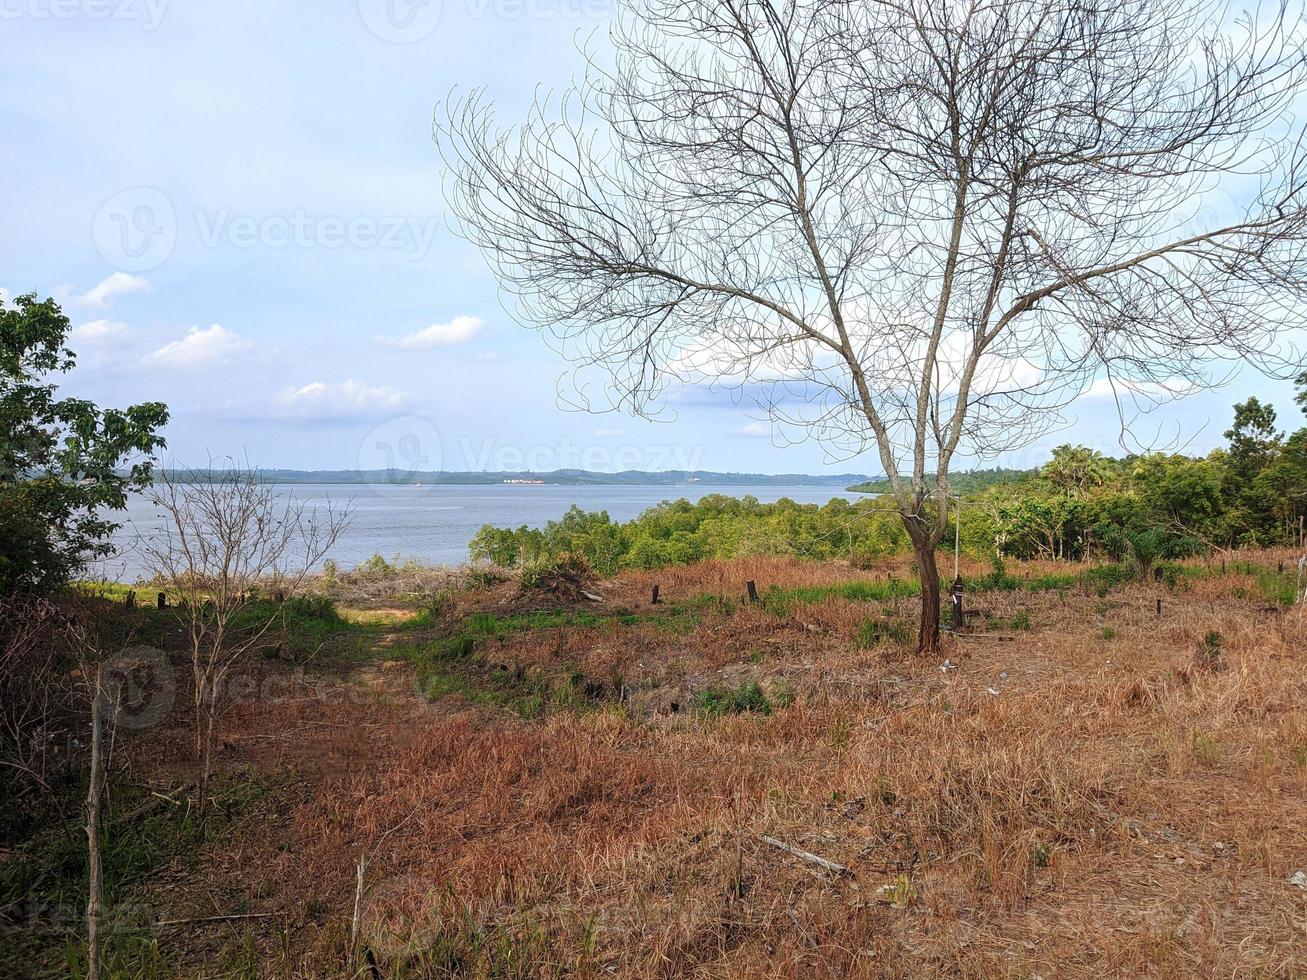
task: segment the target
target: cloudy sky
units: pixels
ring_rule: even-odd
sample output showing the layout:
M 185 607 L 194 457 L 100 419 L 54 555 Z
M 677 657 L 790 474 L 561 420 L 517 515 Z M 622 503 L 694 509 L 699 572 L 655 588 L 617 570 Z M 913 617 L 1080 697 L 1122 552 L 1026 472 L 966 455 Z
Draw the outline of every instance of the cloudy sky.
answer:
M 520 116 L 536 89 L 566 86 L 579 66 L 575 38 L 604 25 L 609 0 L 328 0 L 284 4 L 259 0 L 0 0 L 0 286 L 10 295 L 31 290 L 56 297 L 70 314 L 80 363 L 66 390 L 110 404 L 159 399 L 170 405 L 169 454 L 184 463 L 238 453 L 263 466 L 341 468 L 386 466 L 393 452 L 445 469 L 588 468 L 696 468 L 769 472 L 879 471 L 870 456 L 832 463 L 815 444 L 781 446 L 753 405 L 698 391 L 675 397 L 676 419 L 659 423 L 566 411 L 557 396 L 565 366 L 537 335 L 512 324 L 480 255 L 450 232 L 441 195 L 440 163 L 430 136 L 433 108 L 454 87 L 486 86 L 505 120 Z M 1274 398 L 1286 423 L 1294 423 L 1289 389 L 1247 376 L 1151 418 L 1145 428 L 1180 437 L 1194 451 L 1218 444 L 1233 401 L 1255 392 Z M 1071 428 L 1009 463 L 1037 461 L 1052 443 L 1074 440 L 1118 452 L 1110 402 L 1091 396 L 1076 405 Z

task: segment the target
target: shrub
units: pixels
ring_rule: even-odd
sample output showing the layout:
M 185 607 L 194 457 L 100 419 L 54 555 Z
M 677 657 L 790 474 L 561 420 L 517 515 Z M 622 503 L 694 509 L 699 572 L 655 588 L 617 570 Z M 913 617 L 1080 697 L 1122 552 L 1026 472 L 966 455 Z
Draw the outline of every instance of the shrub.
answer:
M 697 693 L 693 699 L 700 710 L 711 717 L 717 717 L 727 714 L 750 712 L 764 714 L 771 714 L 772 704 L 758 683 L 756 681 L 743 683 L 734 689 L 709 688 Z

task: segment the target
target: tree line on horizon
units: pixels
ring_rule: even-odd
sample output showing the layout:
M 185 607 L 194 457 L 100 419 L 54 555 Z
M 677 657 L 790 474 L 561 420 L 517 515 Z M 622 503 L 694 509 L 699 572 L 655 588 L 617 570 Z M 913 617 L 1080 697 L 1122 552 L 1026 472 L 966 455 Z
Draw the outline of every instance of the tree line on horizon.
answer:
M 1224 434 L 1228 444 L 1201 457 L 1159 452 L 1113 459 L 1085 446 L 1062 445 L 1038 470 L 978 470 L 969 486 L 964 474 L 952 479 L 950 488 L 962 491 L 955 527 L 965 554 L 1000 565 L 1005 558 L 1129 562 L 1145 572 L 1158 560 L 1187 558 L 1235 548 L 1301 545 L 1302 522 L 1307 512 L 1307 426 L 1286 434 L 1278 430 L 1275 408 L 1253 397 L 1235 406 L 1232 425 Z M 857 563 L 912 551 L 892 498 L 834 499 L 825 504 L 800 504 L 786 498 L 773 503 L 714 494 L 693 503 L 683 499 L 661 503 L 628 522 L 614 522 L 605 511 L 588 512 L 574 506 L 563 517 L 540 528 L 483 526 L 469 545 L 470 559 L 508 568 L 530 566 L 572 555 L 583 556 L 600 575 L 708 559 L 728 559 L 754 555 L 789 555 L 811 559 L 849 559 Z M 1300 377 L 1297 403 L 1307 413 L 1307 377 Z

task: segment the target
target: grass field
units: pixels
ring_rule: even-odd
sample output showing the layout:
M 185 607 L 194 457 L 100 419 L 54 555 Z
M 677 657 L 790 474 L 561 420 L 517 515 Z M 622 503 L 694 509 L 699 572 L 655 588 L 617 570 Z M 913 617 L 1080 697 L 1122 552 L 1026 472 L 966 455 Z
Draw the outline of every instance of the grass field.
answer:
M 112 940 L 116 976 L 862 976 L 875 977 L 1302 976 L 1307 969 L 1307 889 L 1290 881 L 1307 863 L 1307 625 L 1293 606 L 1292 555 L 1257 553 L 1220 565 L 1196 564 L 1140 585 L 1115 571 L 1052 563 L 1008 567 L 1004 576 L 967 566 L 970 625 L 931 660 L 911 653 L 917 587 L 905 562 L 874 569 L 763 558 L 626 574 L 593 586 L 598 599 L 563 605 L 495 580 L 395 602 L 376 589 L 361 609 L 308 602 L 289 611 L 280 634 L 237 681 L 221 721 L 219 815 L 198 827 L 189 806 L 186 692 L 163 724 L 125 738 L 116 759 L 123 802 L 106 833 L 112 901 L 133 910 Z M 0 954 L 55 976 L 77 967 L 77 929 L 44 916 L 36 895 L 76 909 L 81 867 L 53 827 L 0 860 L 0 904 L 26 901 L 27 916 L 0 934 Z M 177 639 L 165 613 L 140 609 L 144 630 L 165 646 Z

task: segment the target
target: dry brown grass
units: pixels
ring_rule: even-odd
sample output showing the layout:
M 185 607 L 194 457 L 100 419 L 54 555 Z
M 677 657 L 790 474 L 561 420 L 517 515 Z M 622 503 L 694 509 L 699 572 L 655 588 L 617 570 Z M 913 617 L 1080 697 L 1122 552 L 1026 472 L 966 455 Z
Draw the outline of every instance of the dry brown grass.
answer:
M 226 721 L 228 761 L 274 768 L 294 765 L 320 774 L 282 822 L 235 842 L 209 869 L 252 897 L 255 909 L 288 910 L 300 921 L 282 967 L 306 977 L 341 973 L 357 857 L 370 857 L 364 934 L 385 972 L 407 962 L 410 976 L 460 969 L 474 975 L 791 976 L 1301 976 L 1307 968 L 1307 894 L 1286 880 L 1307 865 L 1307 627 L 1266 607 L 1236 570 L 1173 593 L 1153 584 L 1114 589 L 1110 595 L 1005 593 L 976 598 L 998 620 L 1026 611 L 1032 628 L 948 640 L 949 671 L 891 646 L 856 649 L 851 638 L 867 615 L 912 615 L 910 599 L 897 609 L 836 599 L 804 606 L 782 619 L 755 605 L 708 612 L 684 630 L 644 622 L 522 633 L 497 642 L 487 658 L 536 670 L 622 676 L 632 692 L 628 704 L 528 721 L 447 701 L 427 706 L 391 682 L 344 696 L 244 705 Z M 606 604 L 647 612 L 654 581 L 671 602 L 704 593 L 742 596 L 744 580 L 789 587 L 909 574 L 906 564 L 861 573 L 847 566 L 762 558 L 625 575 L 597 586 Z M 791 708 L 712 719 L 688 709 L 695 691 L 749 681 L 796 693 Z M 763 843 L 766 834 L 849 867 L 840 878 Z M 1219 666 L 1194 659 L 1202 637 L 1214 629 L 1224 638 Z M 500 607 L 512 587 L 459 598 L 458 609 Z

